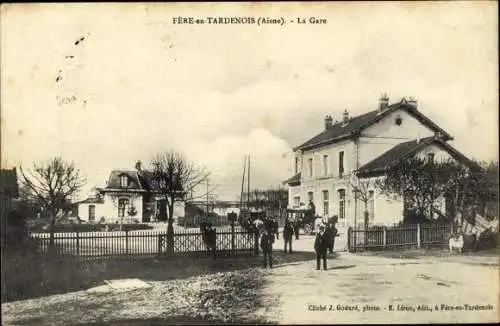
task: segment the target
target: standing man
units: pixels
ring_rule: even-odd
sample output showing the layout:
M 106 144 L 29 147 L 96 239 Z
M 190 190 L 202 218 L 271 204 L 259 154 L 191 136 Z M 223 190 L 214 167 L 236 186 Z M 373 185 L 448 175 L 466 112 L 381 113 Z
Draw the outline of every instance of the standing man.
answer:
M 268 268 L 267 267 L 269 263 L 269 268 L 272 268 L 273 263 L 272 258 L 272 248 L 274 241 L 274 236 L 272 232 L 266 228 L 264 228 L 262 234 L 260 244 L 261 248 L 263 252 L 264 262 L 264 268 Z
M 317 259 L 316 270 L 320 270 L 320 262 L 322 259 L 323 263 L 323 269 L 327 271 L 327 259 L 326 254 L 327 256 L 328 242 L 327 235 L 325 235 L 325 228 L 323 225 L 319 227 L 319 232 L 316 236 L 314 247 L 316 254 Z
M 283 232 L 284 246 L 284 250 L 285 254 L 287 252 L 287 248 L 289 248 L 289 252 L 291 255 L 292 251 L 292 243 L 294 231 L 293 227 L 291 222 L 287 220 L 285 223 L 284 229 Z

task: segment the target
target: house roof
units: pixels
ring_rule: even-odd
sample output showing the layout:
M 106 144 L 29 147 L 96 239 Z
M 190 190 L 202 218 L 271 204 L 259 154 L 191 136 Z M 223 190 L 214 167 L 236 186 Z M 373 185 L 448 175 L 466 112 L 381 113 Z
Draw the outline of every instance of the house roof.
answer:
M 2 195 L 6 195 L 17 198 L 19 195 L 19 189 L 16 169 L 15 168 L 11 169 L 13 170 L 1 169 L 0 174 L 0 192 Z
M 123 189 L 138 190 L 142 189 L 142 187 L 137 171 L 115 170 L 111 172 L 105 189 Z M 122 187 L 120 180 L 120 178 L 124 175 L 128 177 L 128 183 L 127 187 Z
M 152 171 L 146 170 L 115 170 L 111 172 L 111 173 L 108 181 L 106 187 L 99 190 L 104 191 L 115 191 L 120 190 L 128 192 L 147 192 L 151 191 L 154 192 L 159 190 L 157 182 L 155 182 Z M 120 177 L 124 175 L 129 178 L 127 187 L 121 187 Z
M 458 160 L 472 166 L 476 165 L 464 155 L 447 143 L 441 138 L 434 136 L 401 143 L 396 145 L 373 160 L 367 163 L 356 171 L 359 177 L 381 174 L 387 169 L 401 160 L 412 156 L 422 149 L 432 144 L 436 144 L 446 150 L 451 155 Z
M 334 124 L 329 128 L 323 131 L 297 147 L 293 150 L 306 150 L 333 143 L 341 140 L 353 138 L 357 136 L 364 129 L 379 121 L 391 113 L 399 109 L 405 110 L 405 111 L 413 116 L 422 123 L 426 125 L 434 131 L 442 134 L 444 140 L 452 140 L 453 138 L 436 124 L 424 115 L 414 106 L 410 104 L 403 98 L 400 102 L 389 105 L 388 108 L 381 112 L 377 109 L 358 116 L 352 117 L 346 125 L 340 122 Z
M 283 184 L 288 184 L 293 186 L 294 185 L 299 185 L 300 183 L 301 177 L 301 173 L 299 172 L 292 177 L 284 181 Z

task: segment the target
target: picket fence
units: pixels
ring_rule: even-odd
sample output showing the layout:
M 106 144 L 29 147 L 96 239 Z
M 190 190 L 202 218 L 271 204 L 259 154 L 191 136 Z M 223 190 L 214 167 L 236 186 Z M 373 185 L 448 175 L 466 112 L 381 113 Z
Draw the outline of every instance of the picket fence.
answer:
M 452 232 L 452 225 L 424 224 L 396 227 L 375 227 L 364 229 L 360 229 L 348 228 L 348 251 L 373 250 L 382 250 L 394 248 L 403 248 L 414 247 L 418 248 L 430 246 L 438 246 L 448 244 L 449 237 Z
M 95 259 L 120 258 L 134 258 L 163 257 L 168 255 L 181 256 L 205 256 L 210 255 L 203 241 L 202 234 L 199 230 L 186 230 L 175 230 L 174 234 L 173 253 L 169 253 L 166 230 L 115 231 L 111 232 L 90 232 L 54 233 L 54 240 L 56 253 L 61 256 L 74 257 L 90 260 Z M 259 252 L 256 243 L 255 234 L 238 229 L 233 232 L 225 229 L 216 231 L 216 256 L 241 255 L 253 255 Z M 39 251 L 43 254 L 48 253 L 50 238 L 49 233 L 35 233 L 30 235 L 38 244 Z

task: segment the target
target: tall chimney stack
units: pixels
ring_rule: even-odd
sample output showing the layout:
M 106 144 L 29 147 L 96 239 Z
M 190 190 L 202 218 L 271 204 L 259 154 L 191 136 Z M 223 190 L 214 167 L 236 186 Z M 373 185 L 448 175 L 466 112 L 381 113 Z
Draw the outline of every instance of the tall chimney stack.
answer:
M 331 116 L 329 115 L 328 114 L 325 118 L 325 130 L 326 130 L 332 127 L 332 124 L 333 120 Z
M 380 98 L 379 101 L 379 113 L 381 113 L 385 110 L 387 109 L 389 102 L 389 98 L 388 98 L 386 93 L 383 93 Z

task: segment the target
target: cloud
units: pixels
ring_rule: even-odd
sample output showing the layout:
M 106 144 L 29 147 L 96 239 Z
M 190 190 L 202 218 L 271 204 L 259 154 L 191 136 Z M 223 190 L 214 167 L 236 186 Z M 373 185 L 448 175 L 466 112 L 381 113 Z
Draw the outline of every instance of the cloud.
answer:
M 453 3 L 409 7 L 386 3 L 374 6 L 353 3 L 349 6 L 300 8 L 300 12 L 328 18 L 328 25 L 250 26 L 208 26 L 172 25 L 167 17 L 180 15 L 222 15 L 221 7 L 207 7 L 206 12 L 192 12 L 188 7 L 178 11 L 160 7 L 147 11 L 137 7 L 119 10 L 112 6 L 50 7 L 29 11 L 11 9 L 2 20 L 2 165 L 26 164 L 56 155 L 75 160 L 89 179 L 89 186 L 102 186 L 112 169 L 132 168 L 137 158 L 147 163 L 152 155 L 171 148 L 182 150 L 189 158 L 214 170 L 213 182 L 219 184 L 225 195 L 234 197 L 239 194 L 244 155 L 252 154 L 252 184 L 259 186 L 275 185 L 292 174 L 290 149 L 322 130 L 324 115 L 329 114 L 338 121 L 346 108 L 353 116 L 375 108 L 380 92 L 388 92 L 392 102 L 409 95 L 417 96 L 422 111 L 455 137 L 454 145 L 467 155 L 485 159 L 498 158 L 498 132 L 497 19 L 495 6 L 488 5 L 471 7 Z M 296 11 L 287 7 L 284 12 L 268 9 L 267 14 L 296 16 Z M 58 98 L 74 96 L 78 99 L 65 105 L 58 104 Z M 232 10 L 232 15 L 250 15 L 253 9 Z M 63 78 L 57 85 L 54 80 L 59 70 L 63 70 Z M 83 35 L 87 38 L 76 48 L 74 42 Z

